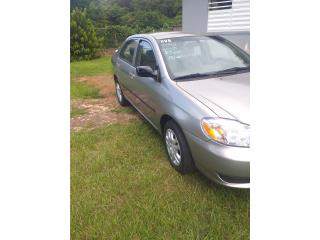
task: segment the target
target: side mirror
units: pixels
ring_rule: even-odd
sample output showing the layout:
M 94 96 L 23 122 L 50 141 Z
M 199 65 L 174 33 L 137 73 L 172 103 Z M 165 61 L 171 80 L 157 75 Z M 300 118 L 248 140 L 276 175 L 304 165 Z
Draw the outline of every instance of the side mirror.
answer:
M 139 66 L 136 68 L 137 74 L 138 76 L 145 77 L 151 77 L 155 79 L 157 81 L 159 81 L 160 77 L 159 72 L 158 70 L 154 70 L 149 66 Z

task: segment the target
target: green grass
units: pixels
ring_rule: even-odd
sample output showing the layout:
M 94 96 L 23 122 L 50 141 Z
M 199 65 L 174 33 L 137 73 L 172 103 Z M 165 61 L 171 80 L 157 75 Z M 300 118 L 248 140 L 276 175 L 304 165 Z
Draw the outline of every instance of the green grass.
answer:
M 70 68 L 71 70 L 71 79 L 82 76 L 90 76 L 106 74 L 112 74 L 112 71 L 111 56 L 107 56 L 96 59 L 87 61 L 71 62 Z
M 89 131 L 71 132 L 71 239 L 213 239 L 249 239 L 249 203 L 250 195 L 248 190 L 242 190 L 225 188 L 211 182 L 198 173 L 187 175 L 181 175 L 172 169 L 166 157 L 164 147 L 160 137 L 148 124 L 140 121 L 135 121 L 125 125 L 114 125 Z
M 70 95 L 71 99 L 95 98 L 99 98 L 99 90 L 94 87 L 82 82 L 76 80 L 77 77 L 90 76 L 105 74 L 112 74 L 111 56 L 106 56 L 100 58 L 88 61 L 71 62 L 70 66 L 71 72 L 71 80 Z
M 71 80 L 70 89 L 70 95 L 71 99 L 77 99 L 94 98 L 98 98 L 100 97 L 99 92 L 99 90 L 94 87 L 84 83 L 75 80 Z
M 71 118 L 82 115 L 86 114 L 86 109 L 80 108 L 71 108 L 71 112 L 70 114 Z

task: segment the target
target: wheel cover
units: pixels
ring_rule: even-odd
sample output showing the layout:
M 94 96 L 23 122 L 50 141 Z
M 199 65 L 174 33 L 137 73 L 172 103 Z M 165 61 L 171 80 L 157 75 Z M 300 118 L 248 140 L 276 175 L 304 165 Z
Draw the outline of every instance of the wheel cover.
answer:
M 179 142 L 176 135 L 172 129 L 168 129 L 166 130 L 165 139 L 166 145 L 169 155 L 171 161 L 174 165 L 179 166 L 181 162 L 181 151 L 180 147 Z
M 116 83 L 116 93 L 119 101 L 121 102 L 122 100 L 122 93 L 119 83 Z

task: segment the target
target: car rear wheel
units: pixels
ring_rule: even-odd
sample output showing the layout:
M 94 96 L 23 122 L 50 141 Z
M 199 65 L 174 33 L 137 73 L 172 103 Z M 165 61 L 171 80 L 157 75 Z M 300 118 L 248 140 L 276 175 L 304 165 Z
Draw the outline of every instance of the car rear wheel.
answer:
M 118 81 L 115 82 L 115 87 L 117 99 L 120 105 L 123 106 L 127 106 L 129 104 L 125 97 L 124 97 L 120 84 L 119 85 Z
M 163 136 L 166 147 L 167 153 L 170 163 L 174 169 L 183 174 L 189 173 L 194 171 L 195 169 L 191 153 L 186 140 L 182 131 L 178 125 L 174 121 L 170 120 L 165 123 Z

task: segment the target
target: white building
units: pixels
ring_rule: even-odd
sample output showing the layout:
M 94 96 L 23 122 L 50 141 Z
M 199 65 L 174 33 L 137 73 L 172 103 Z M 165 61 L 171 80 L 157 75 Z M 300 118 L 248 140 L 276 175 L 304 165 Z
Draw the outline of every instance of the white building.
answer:
M 183 0 L 182 31 L 186 32 L 212 34 L 218 34 L 223 36 L 237 44 L 249 52 L 250 36 L 250 0 Z

